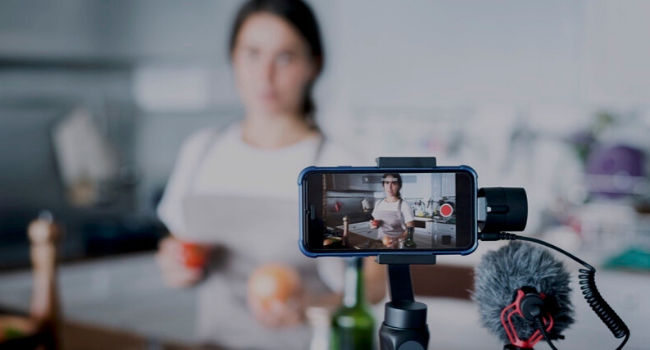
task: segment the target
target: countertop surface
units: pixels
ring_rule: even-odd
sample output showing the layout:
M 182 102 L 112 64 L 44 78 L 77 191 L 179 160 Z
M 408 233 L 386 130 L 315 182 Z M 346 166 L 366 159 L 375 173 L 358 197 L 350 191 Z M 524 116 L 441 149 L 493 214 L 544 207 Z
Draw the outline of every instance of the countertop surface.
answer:
M 194 320 L 196 296 L 193 289 L 173 290 L 164 286 L 151 252 L 101 259 L 87 262 L 66 264 L 60 268 L 59 279 L 61 290 L 64 316 L 70 321 L 131 332 L 150 338 L 188 343 L 194 342 Z M 478 325 L 478 315 L 476 305 L 470 301 L 444 298 L 415 298 L 429 306 L 428 321 L 431 334 L 430 349 L 503 349 L 499 342 Z M 650 274 L 606 271 L 597 272 L 596 279 L 599 289 L 611 305 L 627 324 L 631 331 L 632 336 L 625 349 L 634 350 L 647 349 L 650 342 L 650 301 L 645 297 L 650 288 Z M 562 349 L 614 349 L 619 343 L 596 317 L 582 298 L 576 286 L 577 278 L 573 272 L 573 298 L 577 313 L 577 323 L 565 332 L 566 339 L 555 345 Z M 0 305 L 27 311 L 32 288 L 31 271 L 27 270 L 0 274 Z M 383 302 L 372 307 L 378 320 L 383 320 Z M 547 344 L 537 344 L 536 349 L 548 349 Z M 451 260 L 446 257 L 440 257 L 441 262 Z
M 155 262 L 153 253 L 147 252 L 66 264 L 62 265 L 59 270 L 59 285 L 64 317 L 82 323 L 132 332 L 137 334 L 184 342 L 194 340 L 194 317 L 196 294 L 194 289 L 179 290 L 167 288 L 163 283 L 160 271 Z M 0 274 L 0 305 L 19 310 L 27 310 L 30 302 L 32 285 L 31 270 L 26 270 Z

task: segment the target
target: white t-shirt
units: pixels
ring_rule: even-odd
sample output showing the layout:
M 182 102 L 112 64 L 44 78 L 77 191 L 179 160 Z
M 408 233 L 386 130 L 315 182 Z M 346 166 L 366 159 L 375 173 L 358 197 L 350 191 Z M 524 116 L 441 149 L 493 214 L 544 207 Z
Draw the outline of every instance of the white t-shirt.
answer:
M 259 149 L 246 144 L 242 138 L 241 124 L 236 123 L 221 131 L 209 129 L 194 133 L 183 144 L 163 198 L 158 208 L 159 217 L 172 233 L 182 238 L 186 229 L 183 213 L 184 198 L 189 195 L 217 195 L 276 198 L 294 200 L 298 211 L 298 192 L 297 179 L 301 170 L 314 164 L 317 152 L 321 143 L 319 138 L 307 139 L 290 146 L 272 150 Z M 197 316 L 197 332 L 202 341 L 216 342 L 229 348 L 284 349 L 304 349 L 309 338 L 309 329 L 305 326 L 291 330 L 269 330 L 259 326 L 245 310 L 246 280 L 255 267 L 267 262 L 255 253 L 266 249 L 264 239 L 270 232 L 248 232 L 237 238 L 242 241 L 233 243 L 227 268 L 214 271 L 199 287 L 199 302 Z M 271 252 L 279 259 L 285 259 L 301 272 L 304 283 L 324 289 L 323 282 L 332 290 L 341 290 L 343 282 L 343 266 L 341 259 L 333 258 L 310 259 L 301 255 L 297 247 L 298 235 L 282 231 L 273 233 L 281 236 L 286 242 L 279 251 Z M 326 141 L 320 148 L 317 166 L 360 165 L 351 152 Z M 245 249 L 235 244 L 245 241 Z M 216 230 L 214 235 L 225 235 L 222 231 Z M 227 241 L 232 237 L 221 236 Z
M 401 209 L 403 221 L 403 225 L 404 230 L 406 227 L 404 223 L 406 223 L 414 220 L 412 209 L 410 205 L 406 200 L 402 200 L 402 204 Z M 373 213 L 380 210 L 383 211 L 398 211 L 399 200 L 395 202 L 387 202 L 384 198 L 374 208 Z

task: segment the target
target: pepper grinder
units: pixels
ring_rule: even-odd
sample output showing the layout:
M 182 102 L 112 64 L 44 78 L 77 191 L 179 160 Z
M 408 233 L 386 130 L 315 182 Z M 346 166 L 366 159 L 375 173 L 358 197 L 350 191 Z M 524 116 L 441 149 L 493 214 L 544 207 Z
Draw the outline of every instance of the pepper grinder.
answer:
M 33 290 L 30 313 L 31 317 L 37 324 L 38 332 L 43 338 L 41 350 L 61 350 L 61 317 L 56 274 L 57 244 L 62 234 L 60 228 L 55 222 L 50 212 L 45 211 L 40 213 L 38 218 L 30 223 L 28 227 L 28 235 L 31 243 L 30 254 L 33 267 Z
M 348 247 L 349 245 L 349 226 L 348 219 L 347 215 L 343 217 L 343 236 L 342 238 L 343 242 L 343 246 Z

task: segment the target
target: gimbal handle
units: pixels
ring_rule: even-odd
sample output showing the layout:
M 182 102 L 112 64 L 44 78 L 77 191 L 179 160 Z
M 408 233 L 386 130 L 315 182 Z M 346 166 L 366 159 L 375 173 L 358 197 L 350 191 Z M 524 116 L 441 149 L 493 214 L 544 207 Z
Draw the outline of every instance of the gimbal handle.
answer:
M 385 304 L 385 317 L 379 332 L 380 350 L 396 350 L 400 349 L 417 350 L 427 350 L 430 335 L 426 321 L 427 315 L 427 305 L 414 301 L 410 268 L 410 264 L 435 264 L 436 256 L 431 254 L 413 255 L 402 255 L 378 254 L 376 261 L 381 264 L 387 264 L 388 268 L 391 297 L 391 301 Z M 436 167 L 436 157 L 420 158 L 385 158 L 381 157 L 376 160 L 378 167 L 389 168 L 412 167 L 410 168 L 424 167 L 429 168 Z

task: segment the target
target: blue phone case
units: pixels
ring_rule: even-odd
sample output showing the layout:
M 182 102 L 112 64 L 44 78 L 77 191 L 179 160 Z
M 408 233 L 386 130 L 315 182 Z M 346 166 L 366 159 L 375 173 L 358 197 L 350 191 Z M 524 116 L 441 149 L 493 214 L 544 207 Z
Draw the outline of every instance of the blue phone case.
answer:
M 471 174 L 476 191 L 478 191 L 478 176 L 475 170 L 468 166 L 463 165 L 454 167 L 444 166 L 429 168 L 393 168 L 340 166 L 338 167 L 319 167 L 311 166 L 302 170 L 298 177 L 299 197 L 299 214 L 300 236 L 298 242 L 300 251 L 306 256 L 311 258 L 336 256 L 341 257 L 370 256 L 376 256 L 380 254 L 403 255 L 466 255 L 470 254 L 476 250 L 478 246 L 478 240 L 477 235 L 478 229 L 476 220 L 472 223 L 473 231 L 475 234 L 473 245 L 467 249 L 462 251 L 448 251 L 444 250 L 434 251 L 419 250 L 415 251 L 396 251 L 392 250 L 384 252 L 353 251 L 345 252 L 328 252 L 324 251 L 314 252 L 307 250 L 304 239 L 305 217 L 304 213 L 307 203 L 305 203 L 305 192 L 306 188 L 303 184 L 306 177 L 313 172 L 324 173 L 339 173 L 344 170 L 347 173 L 358 173 L 382 171 L 399 173 L 404 172 L 420 172 L 428 170 L 435 172 L 464 171 Z M 477 200 L 474 201 L 475 213 L 478 213 Z

